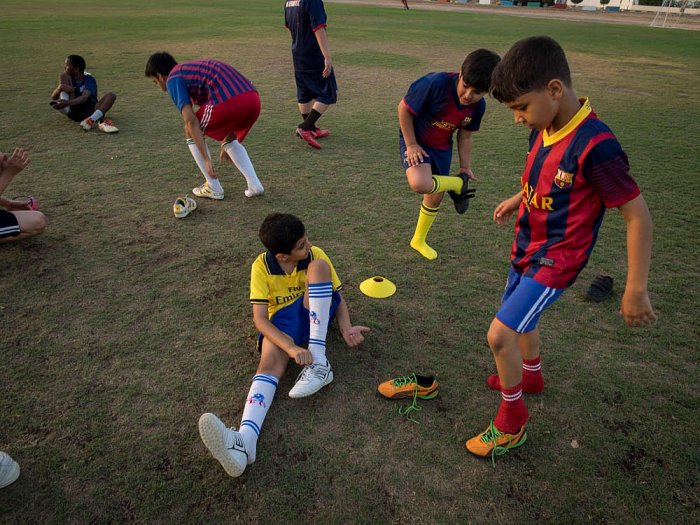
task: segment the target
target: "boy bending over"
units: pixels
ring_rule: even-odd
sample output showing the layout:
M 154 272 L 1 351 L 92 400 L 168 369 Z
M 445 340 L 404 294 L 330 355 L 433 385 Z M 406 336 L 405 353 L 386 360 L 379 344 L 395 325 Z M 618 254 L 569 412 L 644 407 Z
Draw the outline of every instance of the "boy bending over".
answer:
M 289 395 L 293 399 L 312 395 L 333 380 L 333 372 L 326 356 L 326 336 L 329 323 L 336 316 L 340 330 L 347 345 L 353 348 L 364 341 L 363 333 L 370 331 L 369 327 L 352 325 L 346 303 L 340 293 L 342 285 L 330 260 L 323 250 L 311 245 L 302 222 L 295 216 L 287 214 L 270 214 L 264 221 L 260 229 L 260 238 L 267 251 L 258 256 L 252 265 L 250 299 L 253 306 L 253 320 L 260 333 L 258 343 L 261 358 L 245 404 L 239 431 L 226 427 L 215 415 L 207 413 L 200 416 L 199 429 L 203 442 L 229 475 L 235 477 L 240 476 L 248 465 L 255 461 L 258 436 L 281 377 L 287 367 L 290 358 L 304 367 Z
M 468 180 L 477 180 L 471 168 L 472 133 L 479 130 L 486 104 L 483 96 L 490 88 L 492 71 L 500 59 L 495 53 L 485 49 L 479 49 L 469 54 L 463 63 L 460 73 L 429 73 L 413 83 L 398 106 L 398 115 L 400 126 L 400 147 L 401 159 L 411 190 L 424 195 L 415 232 L 410 245 L 428 260 L 435 260 L 439 254 L 426 243 L 427 235 L 437 215 L 445 191 L 449 192 L 458 213 L 463 214 L 467 209 L 475 190 L 468 190 Z M 449 176 L 452 153 L 452 137 L 456 129 L 460 167 L 457 177 Z
M 587 263 L 607 208 L 619 208 L 627 225 L 628 276 L 620 310 L 628 326 L 650 325 L 656 319 L 647 292 L 652 240 L 652 224 L 647 205 L 629 171 L 628 159 L 611 130 L 596 117 L 587 98 L 577 98 L 573 90 L 569 68 L 563 49 L 550 37 L 530 37 L 516 43 L 494 70 L 491 95 L 513 110 L 515 121 L 531 129 L 529 149 L 521 179 L 522 191 L 499 204 L 494 210 L 494 222 L 504 225 L 517 210 L 515 234 L 511 255 L 511 265 L 502 304 L 488 330 L 488 341 L 499 373 L 488 378 L 488 386 L 501 391 L 502 400 L 496 416 L 484 432 L 467 441 L 466 448 L 477 456 L 499 455 L 523 444 L 527 437 L 525 430 L 528 413 L 521 394 L 541 392 L 544 386 L 540 365 L 540 339 L 537 323 L 543 311 L 557 300 L 574 281 Z
M 261 195 L 264 190 L 245 148 L 241 144 L 260 115 L 260 100 L 257 90 L 249 80 L 230 65 L 216 60 L 208 59 L 178 64 L 170 53 L 160 52 L 150 56 L 144 74 L 165 92 L 169 93 L 184 121 L 186 143 L 198 167 L 205 178 L 205 183 L 191 190 L 194 195 L 217 200 L 224 199 L 224 190 L 214 169 L 210 153 L 204 139 L 204 135 L 221 142 L 220 158 L 235 165 L 246 179 L 247 189 L 243 192 L 247 198 Z M 198 106 L 196 113 L 192 105 Z
M 85 71 L 86 65 L 84 58 L 78 55 L 69 55 L 64 61 L 64 71 L 60 76 L 58 85 L 52 93 L 50 105 L 55 109 L 65 114 L 72 120 L 78 122 L 85 131 L 90 131 L 97 121 L 98 129 L 106 133 L 115 133 L 119 131 L 105 115 L 111 108 L 116 100 L 116 94 L 109 92 L 98 100 L 96 79 L 90 74 Z

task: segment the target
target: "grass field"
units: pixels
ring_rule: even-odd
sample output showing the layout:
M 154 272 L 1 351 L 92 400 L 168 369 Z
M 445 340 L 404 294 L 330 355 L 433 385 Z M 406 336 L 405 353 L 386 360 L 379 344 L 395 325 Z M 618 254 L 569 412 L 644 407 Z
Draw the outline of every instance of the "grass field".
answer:
M 18 245 L 0 247 L 0 446 L 22 465 L 20 480 L 0 492 L 0 523 L 697 523 L 700 518 L 698 399 L 698 255 L 700 33 L 633 27 L 411 10 L 328 4 L 330 42 L 341 98 L 322 120 L 333 133 L 316 152 L 292 135 L 298 119 L 283 1 L 3 1 L 0 7 L 0 151 L 29 147 L 33 163 L 6 191 L 8 196 L 33 194 L 51 223 L 45 235 Z M 398 160 L 396 106 L 412 80 L 429 71 L 456 70 L 468 51 L 485 46 L 503 54 L 517 38 L 545 33 L 561 41 L 569 56 L 578 95 L 586 95 L 620 139 L 653 215 L 656 236 L 649 292 L 660 319 L 651 329 L 628 329 L 617 313 L 626 273 L 624 221 L 615 209 L 608 214 L 588 269 L 541 321 L 546 393 L 526 398 L 531 414 L 528 445 L 492 464 L 467 454 L 464 440 L 484 428 L 499 402 L 483 381 L 494 368 L 485 338 L 505 281 L 512 230 L 490 221 L 494 205 L 517 191 L 528 131 L 513 125 L 509 111 L 491 99 L 473 152 L 479 192 L 465 217 L 444 206 L 429 238 L 441 259 L 427 262 L 408 247 L 420 201 L 408 188 Z M 262 431 L 256 463 L 239 479 L 229 479 L 200 442 L 196 419 L 208 410 L 237 426 L 257 360 L 248 294 L 250 262 L 262 251 L 256 232 L 263 218 L 272 211 L 293 212 L 304 219 L 313 242 L 326 250 L 343 280 L 353 321 L 373 328 L 361 350 L 346 349 L 336 329 L 331 331 L 328 353 L 337 377 L 332 385 L 305 401 L 286 397 L 298 370 L 290 365 Z M 148 55 L 166 49 L 181 61 L 207 56 L 229 61 L 255 82 L 264 110 L 245 143 L 268 193 L 260 199 L 245 199 L 243 179 L 231 168 L 221 167 L 227 198 L 221 202 L 199 201 L 200 209 L 182 222 L 172 218 L 172 200 L 201 182 L 183 139 L 181 120 L 170 100 L 142 76 Z M 47 106 L 65 56 L 82 53 L 102 92 L 115 91 L 119 97 L 110 115 L 121 131 L 113 136 L 83 130 Z M 442 386 L 439 398 L 423 402 L 417 425 L 397 415 L 397 406 L 375 393 L 378 382 L 413 371 L 436 374 Z M 359 293 L 359 282 L 378 273 L 394 281 L 399 289 L 389 300 L 372 300 Z M 615 277 L 615 298 L 599 305 L 584 301 L 587 284 L 599 272 Z

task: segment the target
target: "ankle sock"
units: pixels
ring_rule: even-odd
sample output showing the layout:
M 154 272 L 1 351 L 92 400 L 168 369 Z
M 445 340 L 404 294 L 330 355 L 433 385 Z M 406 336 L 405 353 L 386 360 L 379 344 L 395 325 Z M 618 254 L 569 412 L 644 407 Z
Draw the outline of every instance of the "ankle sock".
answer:
M 522 398 L 522 382 L 512 388 L 506 388 L 501 390 L 502 399 L 495 419 L 494 424 L 499 431 L 506 433 L 513 434 L 517 433 L 526 422 L 529 416 L 527 408 Z

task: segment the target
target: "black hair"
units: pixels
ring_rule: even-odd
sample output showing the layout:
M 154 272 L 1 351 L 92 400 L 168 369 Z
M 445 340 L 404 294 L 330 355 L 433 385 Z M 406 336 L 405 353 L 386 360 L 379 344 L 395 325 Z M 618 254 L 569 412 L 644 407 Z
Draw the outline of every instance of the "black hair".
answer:
M 290 254 L 296 244 L 306 233 L 304 225 L 300 219 L 293 215 L 284 213 L 274 213 L 267 216 L 264 220 L 259 231 L 259 237 L 263 244 L 273 255 L 282 254 Z
M 145 72 L 145 77 L 156 77 L 157 73 L 167 77 L 177 64 L 177 62 L 173 56 L 166 52 L 159 52 L 151 55 L 148 60 L 146 65 Z
M 566 87 L 571 87 L 571 75 L 568 63 L 563 49 L 555 40 L 546 36 L 535 36 L 520 40 L 514 44 L 494 71 L 492 80 L 491 95 L 500 102 L 511 102 L 523 95 L 530 92 L 543 90 L 552 79 L 559 79 Z
M 82 73 L 84 73 L 86 66 L 86 61 L 82 56 L 78 55 L 68 55 L 67 58 L 68 62 L 74 67 L 75 67 Z
M 485 93 L 489 91 L 491 84 L 491 78 L 493 70 L 500 61 L 500 57 L 495 53 L 486 49 L 478 49 L 468 54 L 461 67 L 462 78 L 465 83 L 481 93 Z

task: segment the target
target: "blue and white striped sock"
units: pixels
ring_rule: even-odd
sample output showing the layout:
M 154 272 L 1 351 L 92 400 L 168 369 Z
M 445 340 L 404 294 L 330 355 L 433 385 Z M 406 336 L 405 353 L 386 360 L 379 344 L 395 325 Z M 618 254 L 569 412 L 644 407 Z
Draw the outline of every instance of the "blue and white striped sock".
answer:
M 248 454 L 248 464 L 254 463 L 256 456 L 256 446 L 262 425 L 274 397 L 278 384 L 278 378 L 269 374 L 256 374 L 253 379 L 245 405 L 239 430 L 245 442 L 246 450 Z
M 308 285 L 307 291 L 309 302 L 309 317 L 310 327 L 309 344 L 308 348 L 312 355 L 314 364 L 326 364 L 326 338 L 329 321 L 329 316 L 333 290 L 331 281 L 322 283 L 313 283 Z

